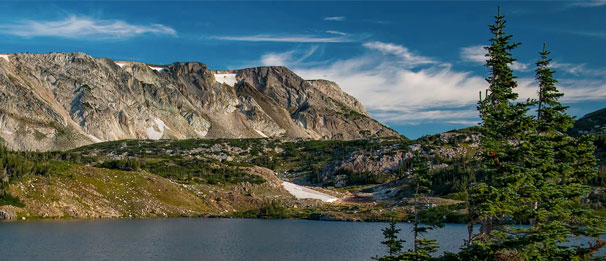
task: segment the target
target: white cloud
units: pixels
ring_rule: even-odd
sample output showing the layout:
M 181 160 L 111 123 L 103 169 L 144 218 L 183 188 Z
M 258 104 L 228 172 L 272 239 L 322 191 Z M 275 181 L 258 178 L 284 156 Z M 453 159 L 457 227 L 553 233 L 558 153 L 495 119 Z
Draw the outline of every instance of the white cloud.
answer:
M 383 122 L 403 124 L 414 124 L 420 121 L 447 120 L 474 120 L 478 117 L 475 109 L 468 110 L 464 108 L 476 103 L 478 98 L 478 92 L 488 87 L 483 77 L 470 75 L 470 73 L 453 71 L 451 67 L 445 66 L 434 60 L 418 55 L 411 54 L 406 47 L 400 45 L 374 42 L 364 44 L 369 53 L 349 59 L 336 61 L 326 65 L 308 68 L 294 64 L 289 64 L 295 72 L 307 79 L 323 78 L 335 81 L 347 92 L 360 100 L 375 118 Z M 420 68 L 426 66 L 431 63 L 429 68 Z M 393 56 L 399 58 L 394 61 Z
M 470 62 L 479 63 L 485 63 L 487 58 L 486 57 L 486 51 L 482 45 L 477 45 L 475 46 L 471 46 L 462 48 L 461 51 L 461 56 L 462 60 Z
M 606 100 L 606 82 L 598 80 L 590 80 L 568 79 L 560 79 L 557 85 L 559 90 L 566 94 L 562 99 L 563 101 L 568 102 L 593 101 Z
M 515 71 L 528 71 L 530 65 L 526 63 L 521 63 L 517 61 L 514 61 L 511 65 L 511 69 L 513 69 Z
M 565 94 L 560 100 L 564 102 L 595 101 L 606 100 L 606 83 L 601 81 L 589 80 L 581 80 L 561 79 L 556 85 L 559 91 Z M 537 98 L 538 84 L 534 78 L 520 78 L 518 81 L 518 86 L 515 90 L 519 95 L 519 101 L 525 100 L 527 98 Z
M 372 116 L 386 123 L 395 123 L 407 125 L 415 125 L 422 121 L 435 121 L 446 122 L 456 124 L 460 124 L 463 122 L 470 122 L 477 123 L 477 120 L 452 120 L 455 119 L 461 119 L 478 118 L 478 111 L 474 109 L 465 109 L 444 109 L 420 111 L 377 111 L 373 112 Z
M 176 31 L 169 27 L 161 24 L 141 25 L 135 25 L 119 20 L 103 20 L 86 17 L 72 16 L 62 20 L 25 20 L 16 24 L 6 24 L 0 25 L 0 33 L 9 34 L 26 37 L 49 36 L 68 38 L 101 39 L 109 39 L 128 38 L 139 35 L 146 34 L 155 34 L 176 35 Z
M 416 66 L 426 64 L 436 64 L 437 62 L 430 58 L 416 55 L 411 52 L 407 48 L 403 46 L 390 43 L 386 43 L 377 41 L 363 43 L 363 46 L 369 49 L 378 51 L 382 53 L 396 56 L 400 58 L 402 62 L 408 66 Z
M 260 35 L 238 36 L 216 36 L 211 38 L 222 40 L 235 41 L 262 42 L 288 42 L 311 43 L 329 43 L 346 42 L 350 42 L 354 41 L 354 40 L 344 36 L 332 37 L 325 37 L 313 35 L 278 35 L 258 34 Z
M 301 64 L 306 59 L 315 53 L 318 48 L 317 46 L 313 46 L 302 54 L 299 50 L 293 50 L 281 53 L 270 53 L 264 54 L 261 58 L 261 64 L 264 66 L 284 66 L 294 64 Z M 299 55 L 299 57 L 296 56 Z
M 333 17 L 325 17 L 324 20 L 329 21 L 343 21 L 347 18 L 343 16 L 335 16 Z
M 333 30 L 329 30 L 327 31 L 326 32 L 326 33 L 338 35 L 344 36 L 348 36 L 350 34 L 342 32 Z

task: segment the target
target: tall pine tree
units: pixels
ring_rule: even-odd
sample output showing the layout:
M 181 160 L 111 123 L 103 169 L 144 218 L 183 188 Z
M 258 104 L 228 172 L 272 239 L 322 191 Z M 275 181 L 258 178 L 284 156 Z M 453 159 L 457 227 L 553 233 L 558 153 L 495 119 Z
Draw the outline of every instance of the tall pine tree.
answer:
M 549 65 L 551 60 L 548 56 L 550 52 L 546 50 L 546 44 L 543 45 L 543 50 L 539 53 L 541 57 L 539 61 L 537 61 L 536 78 L 539 84 L 538 95 L 537 124 L 537 131 L 541 133 L 556 130 L 565 130 L 569 128 L 573 125 L 574 121 L 572 117 L 566 113 L 568 106 L 563 106 L 559 101 L 560 98 L 564 96 L 564 94 L 558 91 L 556 86 L 557 80 L 553 77 L 555 72 Z
M 517 190 L 526 178 L 527 171 L 524 165 L 524 157 L 522 150 L 526 137 L 533 124 L 532 117 L 527 115 L 530 102 L 516 103 L 518 96 L 513 90 L 518 86 L 510 66 L 517 60 L 512 57 L 511 51 L 521 44 L 512 41 L 512 36 L 504 31 L 506 22 L 500 12 L 500 6 L 498 13 L 495 17 L 495 24 L 488 27 L 493 35 L 490 39 L 491 45 L 487 47 L 487 58 L 486 66 L 490 71 L 490 75 L 486 79 L 489 85 L 485 98 L 478 103 L 478 108 L 482 121 L 480 128 L 482 136 L 480 145 L 482 149 L 480 169 L 477 175 L 477 183 L 470 188 L 470 199 L 469 206 L 471 222 L 470 227 L 475 223 L 480 223 L 481 227 L 479 234 L 469 241 L 489 242 L 498 237 L 504 237 L 497 232 L 504 231 L 503 226 L 508 224 L 518 202 Z
M 411 186 L 414 190 L 414 201 L 413 205 L 414 221 L 412 230 L 413 234 L 413 249 L 404 252 L 400 255 L 399 260 L 411 260 L 418 261 L 431 259 L 431 254 L 438 250 L 438 245 L 437 240 L 425 238 L 425 234 L 432 229 L 443 226 L 441 217 L 429 214 L 425 211 L 430 207 L 430 203 L 426 200 L 430 192 L 431 181 L 429 163 L 430 159 L 420 153 L 416 153 L 412 160 L 413 169 L 410 176 L 411 182 Z
M 380 243 L 384 245 L 388 248 L 388 254 L 384 256 L 378 257 L 373 257 L 372 259 L 383 261 L 397 261 L 401 259 L 399 258 L 402 249 L 402 245 L 405 241 L 398 238 L 398 233 L 402 230 L 397 228 L 396 227 L 396 221 L 391 221 L 388 227 L 383 229 L 382 230 L 385 240 Z

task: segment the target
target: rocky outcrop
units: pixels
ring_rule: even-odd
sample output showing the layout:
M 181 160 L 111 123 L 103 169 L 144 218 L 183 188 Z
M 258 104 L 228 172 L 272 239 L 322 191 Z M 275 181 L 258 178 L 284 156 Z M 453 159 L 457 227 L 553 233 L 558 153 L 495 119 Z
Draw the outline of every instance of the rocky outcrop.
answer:
M 334 82 L 326 80 L 307 80 L 307 82 L 311 84 L 311 86 L 318 90 L 325 95 L 346 106 L 361 114 L 366 116 L 370 116 L 360 102 L 352 96 L 342 91 L 338 85 Z
M 19 53 L 7 55 L 7 59 L 0 59 L 0 140 L 13 149 L 30 150 L 47 150 L 66 149 L 97 142 L 124 139 L 242 138 L 267 137 L 289 137 L 319 139 L 353 139 L 373 137 L 400 136 L 396 132 L 371 119 L 358 101 L 340 90 L 336 84 L 328 81 L 306 81 L 285 67 L 263 67 L 231 71 L 212 71 L 204 64 L 195 62 L 175 63 L 168 65 L 151 65 L 135 62 L 114 61 L 106 58 L 95 58 L 83 53 L 56 53 L 42 54 Z
M 369 117 L 366 111 L 357 100 L 341 91 L 337 84 L 327 81 L 306 81 L 285 67 L 263 67 L 231 71 L 236 74 L 237 86 L 237 92 L 247 97 L 253 97 L 277 124 L 286 131 L 286 137 L 299 137 L 317 139 L 328 139 L 345 140 L 374 137 L 395 137 L 400 135 Z M 288 113 L 289 117 L 283 117 L 284 113 Z M 271 109 L 271 107 L 279 108 L 282 110 Z M 284 118 L 291 121 L 285 123 Z
M 18 208 L 11 206 L 0 206 L 0 220 L 15 220 L 17 219 L 16 210 Z

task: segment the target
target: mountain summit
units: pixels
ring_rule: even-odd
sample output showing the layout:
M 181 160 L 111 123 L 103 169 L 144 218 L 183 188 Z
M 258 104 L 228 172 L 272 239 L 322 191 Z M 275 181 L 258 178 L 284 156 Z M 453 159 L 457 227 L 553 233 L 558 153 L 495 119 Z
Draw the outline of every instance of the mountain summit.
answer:
M 400 136 L 399 134 L 369 117 L 361 103 L 341 90 L 334 82 L 322 80 L 305 80 L 285 67 L 264 67 L 226 71 L 212 71 L 204 64 L 196 62 L 176 63 L 168 65 L 152 65 L 136 62 L 115 61 L 105 58 L 95 58 L 83 53 L 56 53 L 42 54 L 19 53 L 0 55 L 0 140 L 13 149 L 28 150 L 48 150 L 67 149 L 96 142 L 124 139 L 244 138 L 275 137 L 346 140 L 363 138 Z

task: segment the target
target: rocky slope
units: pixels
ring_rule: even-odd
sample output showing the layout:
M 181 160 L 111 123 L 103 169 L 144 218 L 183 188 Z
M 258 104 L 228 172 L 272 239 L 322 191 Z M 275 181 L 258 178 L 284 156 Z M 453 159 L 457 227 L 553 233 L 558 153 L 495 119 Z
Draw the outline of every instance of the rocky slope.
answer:
M 606 134 L 606 108 L 604 108 L 587 114 L 575 121 L 574 126 L 567 132 L 573 136 L 579 136 L 585 134 Z
M 125 139 L 241 138 L 266 137 L 291 137 L 313 139 L 337 139 L 344 140 L 373 137 L 400 136 L 395 132 L 370 118 L 362 105 L 354 98 L 341 91 L 337 85 L 328 81 L 305 81 L 285 67 L 264 67 L 230 71 L 212 71 L 205 64 L 194 62 L 178 63 L 162 66 L 131 62 L 114 61 L 106 58 L 95 58 L 83 53 L 57 53 L 41 54 L 17 53 L 0 58 L 0 137 L 10 148 L 24 150 L 48 150 L 67 149 L 102 141 Z

